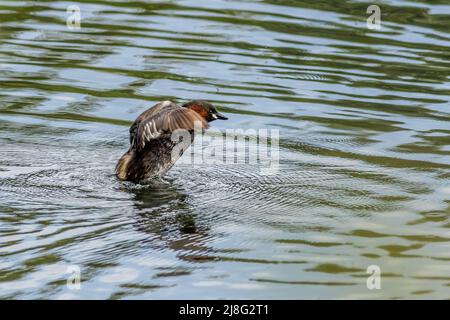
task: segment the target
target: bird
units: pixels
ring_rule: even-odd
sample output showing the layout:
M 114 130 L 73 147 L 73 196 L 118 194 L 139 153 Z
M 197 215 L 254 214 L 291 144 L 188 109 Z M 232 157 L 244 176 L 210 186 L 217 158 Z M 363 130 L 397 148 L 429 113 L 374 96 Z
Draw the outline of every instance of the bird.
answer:
M 195 129 L 207 130 L 210 122 L 218 119 L 227 120 L 228 118 L 222 114 L 209 102 L 202 100 L 192 100 L 180 106 L 171 101 L 163 101 L 148 109 L 138 116 L 130 128 L 130 146 L 127 152 L 121 157 L 116 166 L 115 173 L 118 179 L 124 181 L 139 182 L 164 175 L 173 165 L 194 140 Z

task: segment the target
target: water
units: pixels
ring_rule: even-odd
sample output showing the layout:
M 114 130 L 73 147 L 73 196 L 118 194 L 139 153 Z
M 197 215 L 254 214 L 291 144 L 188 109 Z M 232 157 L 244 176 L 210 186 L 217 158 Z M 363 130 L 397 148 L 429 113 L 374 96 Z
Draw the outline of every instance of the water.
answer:
M 151 1 L 143 2 L 119 1 L 80 1 L 81 31 L 66 28 L 66 8 L 74 2 L 50 1 L 4 1 L 0 2 L 0 298 L 109 298 L 113 299 L 182 298 L 450 298 L 450 125 L 450 2 L 446 0 L 426 1 L 382 1 L 382 30 L 368 30 L 366 24 L 368 3 L 360 1 Z M 198 97 L 215 103 L 231 120 L 212 123 L 215 129 L 266 128 L 280 130 L 280 162 L 278 175 L 263 176 L 257 167 L 242 163 L 233 165 L 174 166 L 164 180 L 141 186 L 118 182 L 113 174 L 114 165 L 128 147 L 128 127 L 138 114 L 158 101 L 170 99 L 181 103 Z M 366 269 L 373 264 L 381 269 L 381 289 L 368 290 Z M 72 290 L 66 286 L 69 266 L 81 268 L 81 290 Z

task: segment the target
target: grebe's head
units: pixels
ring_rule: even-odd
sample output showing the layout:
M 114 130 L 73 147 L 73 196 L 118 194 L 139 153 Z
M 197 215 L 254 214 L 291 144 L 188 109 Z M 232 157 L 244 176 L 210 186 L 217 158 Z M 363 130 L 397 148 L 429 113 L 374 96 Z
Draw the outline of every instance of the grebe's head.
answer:
M 218 119 L 223 120 L 229 119 L 217 111 L 217 109 L 210 103 L 206 101 L 200 100 L 193 100 L 183 105 L 183 107 L 191 109 L 195 111 L 203 117 L 206 121 L 210 122 Z

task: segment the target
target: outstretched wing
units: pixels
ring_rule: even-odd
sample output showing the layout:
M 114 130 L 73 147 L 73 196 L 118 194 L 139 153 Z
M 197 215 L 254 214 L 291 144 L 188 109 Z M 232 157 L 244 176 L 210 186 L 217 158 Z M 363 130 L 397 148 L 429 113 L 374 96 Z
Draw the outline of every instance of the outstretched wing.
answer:
M 155 115 L 159 112 L 164 108 L 173 108 L 178 106 L 174 103 L 170 101 L 163 101 L 153 106 L 145 111 L 140 115 L 139 115 L 130 128 L 130 144 L 133 145 L 137 137 L 138 131 L 138 129 L 140 125 L 144 120 L 149 118 Z
M 171 133 L 178 129 L 193 130 L 196 124 L 205 129 L 208 128 L 208 123 L 196 112 L 190 109 L 181 107 L 169 101 L 165 101 L 154 106 L 140 115 L 130 129 L 131 146 L 139 150 L 143 149 L 147 143 L 154 139 L 158 138 L 163 134 Z

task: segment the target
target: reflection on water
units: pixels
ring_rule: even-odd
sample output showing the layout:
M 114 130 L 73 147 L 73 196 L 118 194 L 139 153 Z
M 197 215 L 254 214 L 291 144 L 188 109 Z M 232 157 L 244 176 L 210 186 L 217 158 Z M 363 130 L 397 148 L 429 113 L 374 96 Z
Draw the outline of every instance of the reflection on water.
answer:
M 148 2 L 80 0 L 82 30 L 66 29 L 66 1 L 1 2 L 0 11 L 0 298 L 381 298 L 450 298 L 449 236 L 450 190 L 450 99 L 450 4 L 445 1 L 385 1 L 379 4 L 382 11 L 382 30 L 366 29 L 367 3 L 356 1 L 194 1 Z M 277 175 L 262 175 L 259 167 L 243 163 L 232 165 L 209 164 L 200 166 L 178 164 L 162 179 L 139 185 L 118 182 L 113 174 L 115 163 L 128 146 L 128 127 L 138 114 L 157 101 L 170 99 L 181 102 L 197 98 L 210 100 L 229 116 L 230 121 L 212 124 L 216 129 L 267 128 L 280 130 L 280 166 Z M 382 271 L 382 290 L 367 290 L 367 267 L 377 265 Z M 81 291 L 66 288 L 67 267 L 75 265 L 81 267 Z
M 183 250 L 187 252 L 200 251 L 205 248 L 204 242 L 206 243 L 208 238 L 207 227 L 203 227 L 196 222 L 196 217 L 186 202 L 187 195 L 179 192 L 173 185 L 166 182 L 156 180 L 142 186 L 132 186 L 127 190 L 135 195 L 134 199 L 136 208 L 138 209 L 135 224 L 138 230 L 148 233 L 152 238 L 152 243 L 156 238 L 162 242 L 162 249 L 170 248 L 175 251 L 181 251 L 179 254 L 183 255 Z

